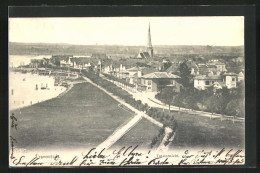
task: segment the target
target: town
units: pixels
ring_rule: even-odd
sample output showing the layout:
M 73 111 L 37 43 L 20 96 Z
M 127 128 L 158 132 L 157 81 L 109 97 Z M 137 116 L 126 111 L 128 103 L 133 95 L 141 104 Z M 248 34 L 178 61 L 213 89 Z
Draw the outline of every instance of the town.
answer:
M 160 53 L 157 56 L 155 48 L 152 45 L 150 27 L 149 25 L 148 32 L 148 39 L 146 47 L 140 51 L 130 56 L 125 56 L 119 57 L 113 54 L 95 53 L 85 56 L 61 55 L 54 55 L 50 58 L 32 59 L 29 65 L 22 65 L 19 69 L 25 71 L 36 71 L 41 74 L 54 75 L 63 74 L 63 79 L 77 77 L 84 74 L 92 74 L 100 77 L 115 84 L 142 101 L 143 104 L 153 105 L 156 104 L 165 104 L 169 105 L 169 110 L 171 105 L 181 108 L 185 108 L 193 110 L 207 111 L 212 113 L 221 114 L 243 118 L 244 116 L 244 59 L 243 55 L 234 53 L 216 53 L 212 54 L 214 47 L 205 45 L 204 52 L 185 54 L 168 55 Z M 59 80 L 59 84 L 66 86 L 66 82 Z M 138 97 L 139 94 L 143 97 Z
M 32 152 L 41 150 L 78 152 L 86 156 L 86 151 L 95 151 L 95 154 L 111 152 L 118 155 L 132 151 L 140 156 L 147 152 L 149 157 L 160 154 L 186 153 L 186 151 L 196 151 L 207 149 L 219 151 L 224 148 L 244 150 L 245 144 L 245 79 L 246 71 L 245 66 L 244 47 L 242 42 L 230 43 L 228 39 L 223 41 L 223 33 L 218 33 L 221 37 L 217 39 L 208 33 L 206 37 L 202 36 L 200 31 L 186 28 L 181 23 L 189 23 L 193 18 L 131 18 L 82 19 L 74 20 L 66 19 L 62 20 L 58 19 L 36 19 L 52 30 L 45 32 L 46 40 L 26 41 L 27 37 L 20 41 L 9 42 L 9 101 L 10 121 L 14 124 L 10 124 L 10 133 L 17 142 L 14 148 L 21 151 L 25 156 L 24 151 Z M 68 37 L 69 30 L 65 25 L 74 27 L 75 37 Z M 215 18 L 198 18 L 208 26 L 209 22 Z M 56 33 L 50 28 L 60 28 L 62 23 L 64 32 Z M 107 21 L 106 28 L 100 28 L 100 23 Z M 137 29 L 133 22 L 143 26 Z M 196 33 L 200 36 L 194 36 L 190 33 Z M 28 38 L 35 39 L 29 33 Z M 81 27 L 76 27 L 80 20 Z M 67 25 L 72 21 L 75 25 Z M 136 162 L 130 158 L 128 162 Z M 163 25 L 160 20 L 165 20 Z M 231 38 L 237 38 L 234 34 Z M 19 28 L 28 27 L 24 25 Z M 30 19 L 29 23 L 34 24 Z

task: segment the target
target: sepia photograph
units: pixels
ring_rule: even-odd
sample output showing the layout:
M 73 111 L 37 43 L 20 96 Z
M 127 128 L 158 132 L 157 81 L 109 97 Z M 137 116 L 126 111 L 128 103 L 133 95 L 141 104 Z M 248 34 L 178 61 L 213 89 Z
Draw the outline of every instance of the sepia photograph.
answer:
M 127 17 L 9 17 L 8 69 L 9 73 L 9 167 L 53 167 L 108 166 L 161 166 L 184 165 L 245 165 L 245 62 L 244 39 L 244 16 L 157 16 Z

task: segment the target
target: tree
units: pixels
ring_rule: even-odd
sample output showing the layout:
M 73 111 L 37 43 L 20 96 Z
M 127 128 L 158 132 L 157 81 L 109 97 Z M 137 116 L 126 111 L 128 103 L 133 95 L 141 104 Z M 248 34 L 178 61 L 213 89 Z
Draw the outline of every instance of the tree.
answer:
M 180 93 L 178 94 L 174 97 L 173 104 L 178 107 L 179 107 L 179 109 L 180 111 L 180 107 L 184 106 L 183 105 L 183 95 Z
M 238 115 L 239 117 L 243 117 L 244 119 L 245 115 L 245 99 L 243 98 L 244 99 L 240 99 L 239 102 L 238 111 Z
M 245 100 L 243 99 L 233 99 L 235 100 L 231 100 L 227 105 L 226 110 L 225 109 L 226 114 L 233 116 L 244 117 L 245 115 Z
M 172 64 L 169 60 L 168 62 L 164 63 L 163 62 L 163 67 L 162 71 L 164 71 L 168 69 Z
M 218 112 L 220 105 L 220 101 L 218 97 L 219 96 L 213 95 L 207 99 L 207 103 L 206 105 L 208 110 L 213 114 L 214 112 Z
M 235 89 L 235 98 L 238 99 L 243 99 L 245 96 L 245 85 L 244 81 L 241 81 L 237 83 L 237 87 Z
M 225 113 L 232 116 L 236 116 L 238 114 L 239 110 L 239 100 L 232 100 L 227 104 L 226 108 L 225 112 L 227 112 Z
M 165 102 L 165 103 L 169 105 L 169 113 L 170 111 L 170 107 L 173 101 L 173 99 L 174 95 L 178 94 L 170 87 L 167 87 L 163 89 L 161 93 L 161 97 Z
M 193 110 L 197 108 L 197 102 L 194 96 L 192 95 L 188 96 L 184 99 L 184 102 L 187 108 L 191 108 L 189 109 Z
M 221 114 L 225 113 L 225 108 L 226 110 L 227 105 L 231 100 L 232 99 L 230 94 L 230 90 L 226 87 L 224 87 L 217 93 L 219 100 L 219 110 L 218 110 Z
M 198 100 L 198 102 L 201 103 L 202 107 L 202 111 L 204 108 L 204 106 L 206 102 L 206 100 L 209 96 L 207 92 L 208 91 L 202 90 L 196 90 L 197 95 L 196 93 Z
M 180 78 L 180 83 L 186 88 L 190 87 L 191 72 L 189 68 L 186 63 L 186 61 L 184 61 L 184 62 L 180 64 L 179 69 L 181 80 Z

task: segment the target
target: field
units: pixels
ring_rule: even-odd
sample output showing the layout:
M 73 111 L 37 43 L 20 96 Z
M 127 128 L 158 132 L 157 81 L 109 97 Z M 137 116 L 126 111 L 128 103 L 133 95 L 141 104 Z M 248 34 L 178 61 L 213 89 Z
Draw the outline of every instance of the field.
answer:
M 35 149 L 39 148 L 44 149 L 50 148 L 91 147 L 95 147 L 106 139 L 120 125 L 131 118 L 133 114 L 126 111 L 119 107 L 117 102 L 109 96 L 97 88 L 88 83 L 80 83 L 82 84 L 77 84 L 66 94 L 60 98 L 56 98 L 21 109 L 21 115 L 19 110 L 12 112 L 17 119 L 17 123 L 18 125 L 17 130 L 11 129 L 11 135 L 17 140 L 16 147 L 28 149 Z
M 170 148 L 174 149 L 181 148 L 206 148 L 210 147 L 214 148 L 231 147 L 237 147 L 242 148 L 244 147 L 245 131 L 244 126 L 242 122 L 235 122 L 233 125 L 233 122 L 229 120 L 222 121 L 222 123 L 220 119 L 212 119 L 205 117 L 183 113 L 178 114 L 176 111 L 173 115 L 177 121 L 178 125 L 176 136 Z
M 31 149 L 68 148 L 95 147 L 106 139 L 119 126 L 133 117 L 133 113 L 126 111 L 119 107 L 117 102 L 108 95 L 97 88 L 88 83 L 77 84 L 67 93 L 60 98 L 56 98 L 21 109 L 12 112 L 17 119 L 17 130 L 11 128 L 11 136 L 17 140 L 15 146 L 19 148 Z M 171 149 L 188 148 L 200 148 L 244 147 L 244 139 L 245 131 L 243 123 L 238 122 L 232 123 L 232 121 L 220 121 L 220 119 L 212 119 L 205 117 L 183 113 L 172 112 L 171 115 L 173 115 L 177 121 L 178 125 L 176 136 L 173 142 L 170 146 Z M 119 140 L 111 148 L 118 148 L 124 146 L 131 146 L 139 145 L 139 148 L 149 148 L 152 140 L 158 133 L 159 128 L 147 120 L 143 119 L 137 124 Z
M 131 146 L 134 147 L 135 147 L 137 144 L 139 149 L 145 148 L 149 148 L 153 138 L 158 135 L 159 131 L 160 128 L 149 121 L 146 119 L 144 118 L 140 121 L 128 132 L 111 147 L 117 149 L 124 146 L 127 147 Z

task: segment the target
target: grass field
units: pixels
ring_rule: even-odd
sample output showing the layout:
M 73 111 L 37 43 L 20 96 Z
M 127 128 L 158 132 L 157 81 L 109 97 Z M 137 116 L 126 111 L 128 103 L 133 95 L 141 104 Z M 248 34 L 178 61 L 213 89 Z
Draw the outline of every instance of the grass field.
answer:
M 128 132 L 112 146 L 113 147 L 111 148 L 118 149 L 124 146 L 126 147 L 133 146 L 133 147 L 137 145 L 139 146 L 137 147 L 141 149 L 144 148 L 149 148 L 153 138 L 158 135 L 159 131 L 160 128 L 149 121 L 146 119 L 144 118 L 140 121 Z
M 75 147 L 73 148 L 82 147 L 95 147 L 102 142 L 119 126 L 126 121 L 127 121 L 134 115 L 130 112 L 128 112 L 119 107 L 117 102 L 109 96 L 97 88 L 88 83 L 82 83 L 80 84 L 76 84 L 70 91 L 60 98 L 56 98 L 21 109 L 21 115 L 19 110 L 13 112 L 18 121 L 17 122 L 18 125 L 17 130 L 11 129 L 11 134 L 17 141 L 16 146 L 18 147 L 30 149 L 37 148 L 66 148 Z
M 177 112 L 171 114 L 176 118 L 178 125 L 176 136 L 173 142 L 170 147 L 170 148 L 174 149 L 179 148 L 206 148 L 210 147 L 214 148 L 231 147 L 235 147 L 244 148 L 244 141 L 245 131 L 244 126 L 242 122 L 235 122 L 234 125 L 232 121 L 226 121 L 228 120 L 222 121 L 219 119 L 212 119 L 205 117 L 183 113 L 178 114 Z
M 19 148 L 32 149 L 39 148 L 43 149 L 56 148 L 70 148 L 95 147 L 106 139 L 119 126 L 133 117 L 133 113 L 123 110 L 114 99 L 97 88 L 88 83 L 77 84 L 67 93 L 60 98 L 56 98 L 21 109 L 21 115 L 19 110 L 13 111 L 14 115 L 17 119 L 17 130 L 11 129 L 11 136 L 17 140 L 15 146 Z M 172 112 L 171 114 L 176 118 L 178 125 L 176 136 L 170 148 L 174 149 L 183 148 L 207 148 L 212 147 L 216 148 L 227 147 L 244 147 L 244 139 L 245 131 L 243 123 L 238 122 L 232 123 L 232 121 L 220 121 L 220 119 L 212 119 L 205 117 L 183 113 Z M 137 124 L 118 141 L 111 148 L 116 148 L 124 146 L 131 146 L 139 145 L 139 148 L 145 148 L 149 147 L 154 137 L 158 134 L 159 128 L 147 120 L 143 119 Z

